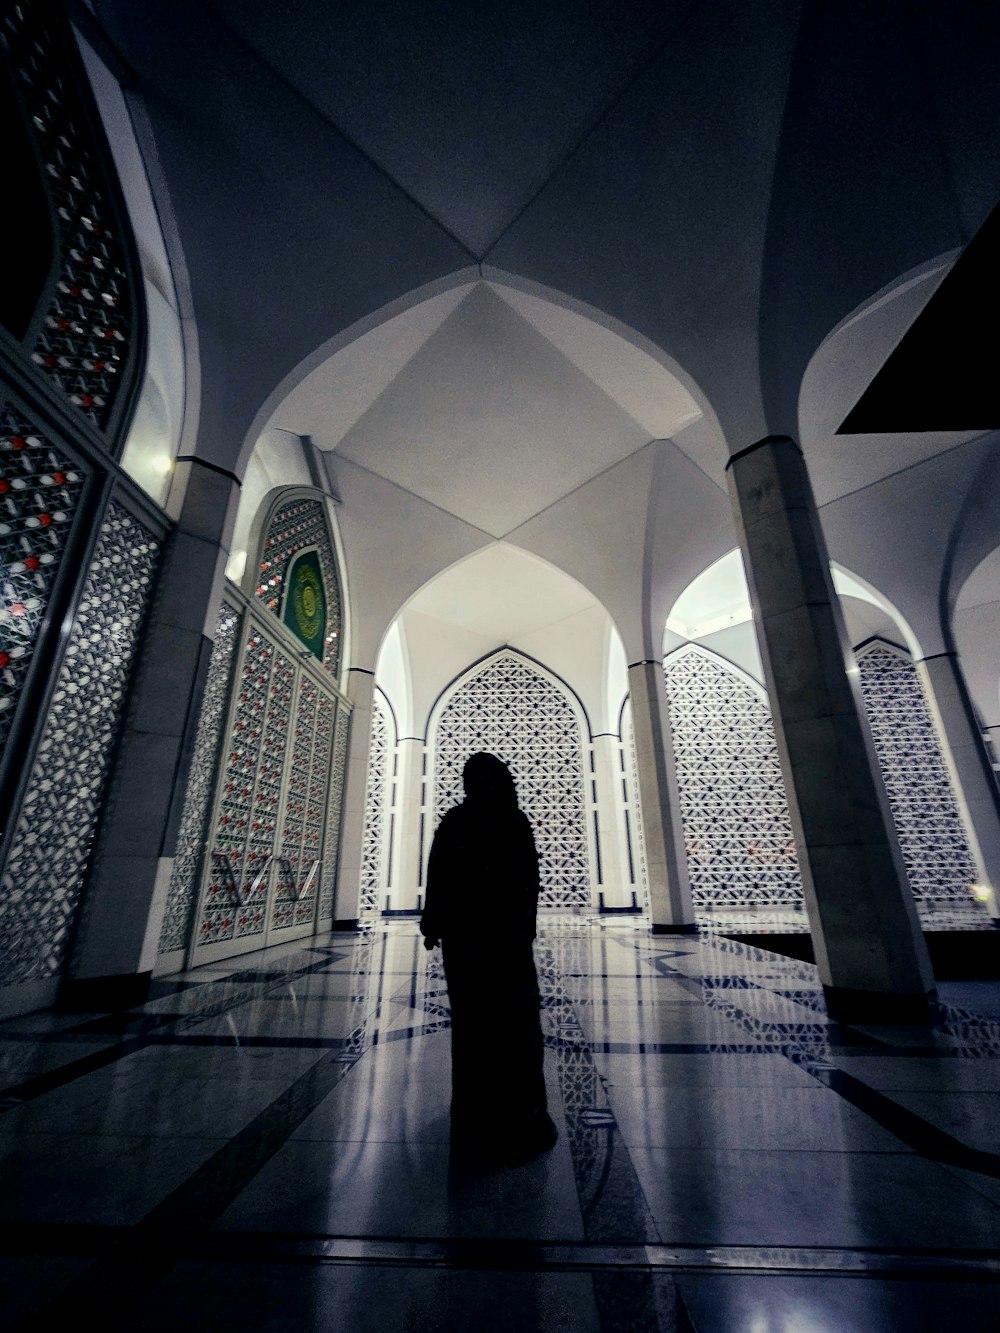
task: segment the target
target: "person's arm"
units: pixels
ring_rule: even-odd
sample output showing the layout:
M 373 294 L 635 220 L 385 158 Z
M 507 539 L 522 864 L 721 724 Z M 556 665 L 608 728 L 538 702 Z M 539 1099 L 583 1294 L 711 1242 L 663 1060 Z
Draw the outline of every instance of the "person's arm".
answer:
M 433 836 L 428 863 L 424 909 L 418 926 L 424 938 L 425 947 L 429 950 L 439 945 L 445 917 L 448 887 L 449 861 L 450 823 L 447 813 Z

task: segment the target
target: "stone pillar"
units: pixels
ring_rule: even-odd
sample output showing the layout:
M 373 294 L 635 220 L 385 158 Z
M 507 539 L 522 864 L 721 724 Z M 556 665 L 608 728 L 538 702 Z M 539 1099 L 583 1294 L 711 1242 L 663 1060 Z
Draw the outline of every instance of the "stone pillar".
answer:
M 653 933 L 694 933 L 695 927 L 678 795 L 665 684 L 662 662 L 646 660 L 629 665 L 629 681 L 642 828 L 645 851 Z
M 191 458 L 178 463 L 172 493 L 181 496 L 175 529 L 168 539 L 140 653 L 138 671 L 98 837 L 96 853 L 84 898 L 70 965 L 60 991 L 60 1004 L 98 1009 L 140 1002 L 145 996 L 156 957 L 190 763 L 238 501 L 239 483 L 235 477 Z
M 993 920 L 1000 926 L 1000 791 L 956 652 L 944 652 L 921 660 L 917 663 L 938 729 L 943 751 L 950 773 L 977 872 L 979 890 Z
M 638 887 L 630 871 L 624 822 L 625 797 L 623 791 L 622 746 L 619 737 L 612 733 L 598 733 L 593 738 L 594 771 L 593 776 L 596 792 L 597 827 L 600 845 L 602 910 L 611 912 L 628 910 L 637 905 Z
M 355 930 L 358 924 L 364 844 L 367 784 L 375 681 L 373 672 L 363 668 L 351 667 L 348 674 L 348 694 L 353 706 L 345 771 L 344 800 L 338 872 L 332 930 Z
M 771 436 L 731 457 L 727 470 L 795 837 L 815 952 L 831 1016 L 846 1022 L 921 1022 L 932 1018 L 935 995 L 931 969 L 861 702 L 857 672 L 831 576 L 829 560 L 804 460 L 796 444 L 786 436 Z
M 402 737 L 397 744 L 397 805 L 391 893 L 391 905 L 394 910 L 417 910 L 420 878 L 420 841 L 423 786 L 424 742 L 419 737 Z

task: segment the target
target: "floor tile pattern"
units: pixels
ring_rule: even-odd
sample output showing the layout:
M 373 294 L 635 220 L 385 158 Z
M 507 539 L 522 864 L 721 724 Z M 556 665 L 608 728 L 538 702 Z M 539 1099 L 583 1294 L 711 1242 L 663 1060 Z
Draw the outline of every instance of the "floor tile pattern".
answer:
M 651 936 L 636 922 L 547 916 L 537 942 L 549 1100 L 561 1137 L 552 1152 L 520 1167 L 494 1167 L 454 1153 L 449 1142 L 449 1009 L 438 953 L 426 954 L 411 921 L 287 945 L 157 982 L 149 1003 L 121 1014 L 34 1014 L 0 1025 L 0 1304 L 6 1328 L 52 1328 L 86 1309 L 107 1328 L 525 1330 L 679 1330 L 684 1333 L 928 1330 L 961 1324 L 965 1333 L 1000 1327 L 1000 987 L 993 983 L 944 983 L 941 1022 L 933 1028 L 846 1027 L 827 1020 L 815 968 L 713 933 L 675 941 Z

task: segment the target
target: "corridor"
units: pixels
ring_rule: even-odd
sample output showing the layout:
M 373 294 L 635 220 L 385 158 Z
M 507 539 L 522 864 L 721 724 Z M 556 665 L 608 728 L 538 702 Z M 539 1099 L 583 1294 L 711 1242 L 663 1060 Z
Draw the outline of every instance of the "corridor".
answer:
M 449 1156 L 449 1014 L 438 952 L 427 956 L 411 920 L 289 945 L 155 982 L 153 1000 L 123 1015 L 35 1013 L 0 1024 L 0 1276 L 5 1327 L 50 1328 L 83 1312 L 103 1329 L 389 1330 L 681 1330 L 687 1333 L 864 1333 L 1000 1327 L 1000 1163 L 996 1135 L 1000 1097 L 1000 983 L 941 983 L 942 1019 L 938 1030 L 835 1025 L 826 1019 L 815 969 L 713 934 L 665 939 L 626 919 L 547 917 L 535 948 L 543 994 L 548 1095 L 561 1138 L 551 1154 L 518 1168 L 492 1168 Z

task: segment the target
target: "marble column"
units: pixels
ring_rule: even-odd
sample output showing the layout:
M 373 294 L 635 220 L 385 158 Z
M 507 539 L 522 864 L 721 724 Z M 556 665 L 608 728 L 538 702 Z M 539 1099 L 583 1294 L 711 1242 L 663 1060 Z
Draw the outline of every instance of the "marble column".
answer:
M 786 436 L 770 436 L 734 455 L 726 466 L 795 837 L 814 948 L 830 1015 L 846 1022 L 922 1022 L 933 1016 L 934 984 L 928 955 L 907 880 L 860 695 L 857 671 L 832 579 L 830 565 L 805 463 L 798 446 Z
M 373 672 L 363 668 L 351 667 L 348 674 L 347 693 L 353 705 L 345 773 L 344 799 L 338 871 L 332 930 L 354 930 L 358 924 L 363 858 L 367 784 L 370 750 L 373 698 L 375 681 Z
M 632 663 L 628 669 L 643 840 L 645 849 L 653 933 L 691 933 L 696 931 L 683 836 L 665 684 L 662 662 L 654 660 Z
M 397 811 L 391 894 L 391 903 L 394 910 L 415 910 L 419 907 L 418 896 L 420 892 L 421 816 L 423 808 L 424 764 L 424 743 L 420 737 L 402 737 L 397 744 Z
M 993 920 L 1000 925 L 1000 791 L 956 652 L 944 652 L 923 659 L 917 664 L 938 729 L 943 751 L 950 773 L 977 872 L 978 889 Z
M 168 539 L 142 645 L 138 671 L 99 833 L 94 862 L 84 898 L 70 965 L 59 996 L 62 1004 L 98 1008 L 141 1001 L 154 966 L 172 869 L 190 761 L 222 592 L 240 485 L 234 476 L 190 458 L 179 462 L 172 486 L 177 526 Z
M 594 773 L 593 780 L 596 791 L 597 828 L 600 847 L 602 910 L 610 912 L 628 910 L 637 904 L 639 889 L 630 870 L 624 817 L 625 799 L 623 791 L 622 746 L 619 737 L 613 733 L 597 733 L 593 738 Z

